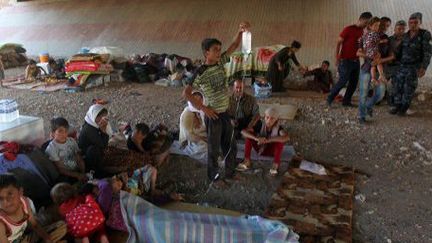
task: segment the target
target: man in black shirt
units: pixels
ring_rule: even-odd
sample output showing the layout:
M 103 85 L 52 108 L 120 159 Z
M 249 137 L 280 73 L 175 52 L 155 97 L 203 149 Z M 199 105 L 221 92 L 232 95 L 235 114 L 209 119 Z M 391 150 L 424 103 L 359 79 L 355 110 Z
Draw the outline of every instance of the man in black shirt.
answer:
M 331 71 L 328 70 L 330 64 L 328 60 L 324 60 L 320 68 L 317 68 L 310 71 L 307 71 L 304 75 L 304 77 L 310 76 L 314 75 L 314 79 L 309 81 L 308 82 L 307 84 L 308 88 L 314 91 L 325 93 L 329 92 L 331 87 L 333 84 L 333 79 Z

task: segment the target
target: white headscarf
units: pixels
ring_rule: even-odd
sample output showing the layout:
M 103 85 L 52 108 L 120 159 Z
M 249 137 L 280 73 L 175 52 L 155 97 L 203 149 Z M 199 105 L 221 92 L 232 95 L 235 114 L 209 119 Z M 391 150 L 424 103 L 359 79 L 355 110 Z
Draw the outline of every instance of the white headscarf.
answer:
M 99 114 L 105 108 L 103 105 L 97 104 L 95 104 L 91 106 L 90 107 L 86 114 L 85 119 L 86 123 L 98 129 L 99 129 L 99 125 L 96 123 L 96 119 Z M 111 137 L 113 133 L 113 130 L 109 122 L 106 129 L 106 133 Z
M 190 111 L 190 112 L 199 113 L 199 114 L 201 118 L 204 122 L 205 114 L 203 111 L 196 109 L 190 101 L 187 102 L 187 107 L 184 109 Z M 203 105 L 207 105 L 206 102 L 206 100 L 204 96 L 201 92 L 197 91 L 195 91 L 191 94 L 194 95 L 198 93 L 203 97 L 202 101 Z
M 93 104 L 95 105 L 90 106 L 89 110 L 87 112 L 85 117 L 85 121 L 90 125 L 96 128 L 99 128 L 99 126 L 96 122 L 96 119 L 99 114 L 104 108 L 102 105 L 98 104 Z
M 183 115 L 189 112 L 195 113 L 199 113 L 201 119 L 201 123 L 202 121 L 204 126 L 205 126 L 204 121 L 205 116 L 204 112 L 195 108 L 189 100 L 187 103 L 187 105 L 184 109 L 180 118 L 180 126 L 179 141 L 182 142 L 186 140 L 187 138 L 186 128 L 182 127 Z M 203 103 L 205 106 L 206 102 L 201 92 L 197 91 L 194 91 L 192 94 L 200 93 L 202 95 L 203 99 Z

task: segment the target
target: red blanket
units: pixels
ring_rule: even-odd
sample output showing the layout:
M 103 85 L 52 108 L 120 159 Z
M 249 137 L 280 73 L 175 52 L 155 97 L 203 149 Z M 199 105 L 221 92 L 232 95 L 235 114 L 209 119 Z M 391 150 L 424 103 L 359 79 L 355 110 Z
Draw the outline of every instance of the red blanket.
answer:
M 84 71 L 88 71 L 93 72 L 98 70 L 101 64 L 99 63 L 88 61 L 84 61 L 86 62 L 70 62 L 66 64 L 66 72 Z

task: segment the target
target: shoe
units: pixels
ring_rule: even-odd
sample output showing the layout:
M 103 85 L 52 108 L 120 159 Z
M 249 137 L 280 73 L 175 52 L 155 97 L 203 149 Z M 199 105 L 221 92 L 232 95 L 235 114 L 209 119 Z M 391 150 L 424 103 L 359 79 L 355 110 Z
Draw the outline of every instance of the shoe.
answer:
M 367 109 L 367 113 L 372 119 L 373 115 L 373 109 L 372 108 L 369 108 Z
M 277 176 L 278 174 L 278 166 L 274 164 L 270 170 L 269 171 L 269 175 L 273 177 Z
M 249 170 L 250 170 L 251 166 L 250 162 L 248 163 L 247 163 L 243 161 L 242 163 L 238 164 L 238 166 L 236 168 L 237 171 L 242 172 Z
M 410 109 L 409 108 L 406 112 L 406 115 L 410 116 L 411 115 L 415 114 L 416 112 Z
M 399 112 L 399 108 L 397 107 L 392 107 L 389 111 L 390 114 L 395 115 Z
M 366 123 L 366 119 L 364 118 L 359 118 L 359 124 L 364 125 Z

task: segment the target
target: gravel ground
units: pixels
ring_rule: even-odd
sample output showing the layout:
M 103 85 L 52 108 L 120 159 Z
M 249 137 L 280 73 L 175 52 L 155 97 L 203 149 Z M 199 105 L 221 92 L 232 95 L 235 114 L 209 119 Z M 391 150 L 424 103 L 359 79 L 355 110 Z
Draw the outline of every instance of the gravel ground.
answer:
M 366 198 L 364 202 L 355 199 L 354 220 L 354 242 L 432 242 L 432 223 L 431 219 L 432 181 L 432 97 L 420 102 L 417 98 L 412 107 L 417 113 L 408 117 L 394 117 L 387 113 L 388 107 L 383 105 L 377 107 L 372 120 L 363 126 L 358 124 L 356 118 L 357 108 L 343 108 L 337 104 L 329 110 L 323 100 L 286 98 L 277 97 L 266 101 L 271 102 L 277 99 L 285 103 L 297 104 L 299 108 L 298 118 L 286 124 L 296 150 L 309 159 L 351 166 L 363 172 L 357 175 L 356 195 L 361 194 Z M 149 124 L 163 122 L 172 130 L 177 130 L 179 117 L 184 106 L 179 89 L 161 87 L 149 84 L 126 84 L 116 84 L 79 93 L 70 94 L 65 92 L 41 93 L 20 90 L 0 89 L 0 98 L 13 98 L 18 101 L 21 114 L 44 117 L 46 134 L 49 129 L 49 120 L 55 116 L 62 116 L 68 119 L 73 127 L 79 128 L 92 99 L 96 97 L 109 100 L 110 119 L 115 122 L 124 121 L 134 123 L 143 121 Z M 160 169 L 160 186 L 186 194 L 186 201 L 236 210 L 250 214 L 262 214 L 280 178 L 270 178 L 266 176 L 270 164 L 257 163 L 256 168 L 264 168 L 255 174 L 245 175 L 246 180 L 235 184 L 225 191 L 211 190 L 207 195 L 206 167 L 198 162 L 179 156 L 172 156 L 169 163 Z M 428 85 L 422 85 L 421 90 L 430 92 Z M 415 146 L 415 142 L 424 147 L 425 152 Z

